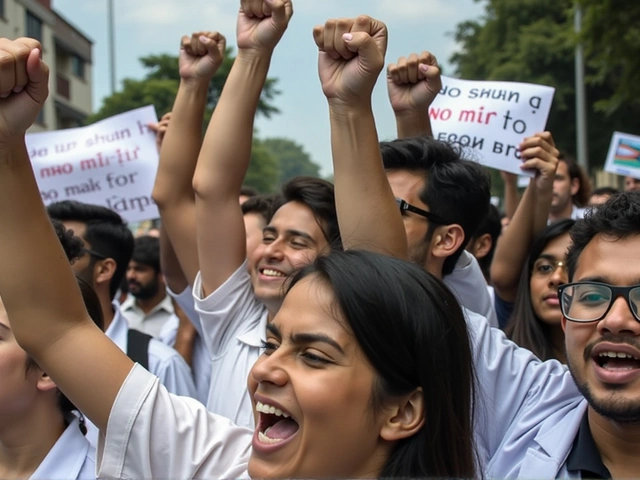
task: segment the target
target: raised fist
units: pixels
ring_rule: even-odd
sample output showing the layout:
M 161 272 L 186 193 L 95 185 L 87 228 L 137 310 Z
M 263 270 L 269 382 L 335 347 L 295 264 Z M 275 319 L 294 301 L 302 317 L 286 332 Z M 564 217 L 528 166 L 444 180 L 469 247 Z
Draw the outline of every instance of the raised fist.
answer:
M 364 102 L 370 102 L 373 89 L 377 79 L 384 65 L 387 43 L 387 30 L 384 23 L 366 16 L 361 16 L 355 19 L 337 19 L 329 20 L 323 25 L 315 27 L 313 31 L 314 39 L 319 51 L 319 74 L 322 86 L 323 92 L 330 102 L 339 102 L 349 104 Z
M 419 55 L 414 53 L 407 57 L 402 57 L 394 64 L 390 64 L 387 69 L 387 82 L 389 98 L 393 109 L 396 114 L 417 110 L 426 110 L 440 91 L 442 87 L 440 71 L 435 57 L 429 52 L 424 51 Z
M 224 36 L 217 32 L 196 32 L 189 37 L 184 35 L 181 40 L 181 44 L 179 60 L 179 70 L 181 78 L 186 81 L 195 80 L 201 80 L 208 83 L 216 72 L 224 60 L 226 45 L 226 40 Z
M 33 123 L 37 117 L 48 95 L 48 82 L 49 70 L 46 64 L 40 60 L 41 44 L 36 40 L 28 38 L 21 38 L 13 41 L 0 37 L 0 142 L 10 142 L 19 137 L 23 137 L 26 131 Z
M 237 30 L 237 40 L 239 52 L 248 51 L 259 53 L 271 53 L 283 35 L 293 14 L 293 6 L 291 0 L 241 0 L 241 5 L 238 17 Z
M 521 168 L 524 170 L 535 170 L 535 184 L 537 189 L 542 190 L 552 190 L 559 161 L 559 152 L 555 147 L 555 143 L 551 133 L 547 131 L 526 138 L 519 146 L 522 161 Z

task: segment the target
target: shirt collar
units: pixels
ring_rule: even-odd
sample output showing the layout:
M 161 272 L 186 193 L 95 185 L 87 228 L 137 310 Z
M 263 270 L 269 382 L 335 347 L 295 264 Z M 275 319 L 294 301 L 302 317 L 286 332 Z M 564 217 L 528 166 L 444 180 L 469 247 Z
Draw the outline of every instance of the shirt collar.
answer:
M 249 346 L 258 348 L 262 347 L 262 342 L 266 337 L 266 329 L 268 316 L 268 312 L 265 308 L 262 316 L 260 320 L 254 328 L 242 334 L 236 336 L 237 340 Z
M 162 301 L 155 306 L 149 313 L 145 315 L 139 308 L 136 303 L 134 295 L 129 295 L 126 300 L 122 303 L 121 307 L 122 311 L 134 310 L 138 311 L 143 315 L 147 317 L 153 314 L 158 311 L 163 310 L 171 314 L 175 313 L 172 301 L 170 295 L 165 295 Z
M 568 472 L 580 473 L 581 478 L 608 479 L 612 477 L 602 460 L 601 455 L 592 436 L 589 425 L 587 412 L 585 412 L 571 450 L 567 458 L 566 465 Z

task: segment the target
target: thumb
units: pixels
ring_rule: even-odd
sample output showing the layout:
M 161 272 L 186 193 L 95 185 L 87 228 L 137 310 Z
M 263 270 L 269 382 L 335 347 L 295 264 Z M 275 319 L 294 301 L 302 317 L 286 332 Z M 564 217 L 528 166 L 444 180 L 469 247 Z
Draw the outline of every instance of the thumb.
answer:
M 205 47 L 209 56 L 213 59 L 215 63 L 221 63 L 223 55 L 219 46 L 217 39 L 212 39 L 203 35 L 199 37 L 200 41 Z
M 354 53 L 357 53 L 359 60 L 367 70 L 378 73 L 381 71 L 384 65 L 384 56 L 380 49 L 379 45 L 375 41 L 368 33 L 362 32 L 354 32 L 350 33 L 344 34 L 342 38 L 349 50 Z
M 26 89 L 33 100 L 42 105 L 48 96 L 48 86 L 49 68 L 40 58 L 41 53 L 40 49 L 36 48 L 31 51 L 27 59 L 26 67 L 28 78 L 28 84 Z
M 272 19 L 276 25 L 282 28 L 286 28 L 293 13 L 292 5 L 290 0 L 266 0 L 270 5 L 271 11 L 271 15 Z

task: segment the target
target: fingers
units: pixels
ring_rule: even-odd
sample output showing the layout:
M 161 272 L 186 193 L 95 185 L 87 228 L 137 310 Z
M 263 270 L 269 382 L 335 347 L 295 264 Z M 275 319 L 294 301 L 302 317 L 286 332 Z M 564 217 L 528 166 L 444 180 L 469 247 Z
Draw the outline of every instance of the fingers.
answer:
M 243 14 L 249 18 L 261 18 L 271 17 L 276 24 L 281 27 L 286 27 L 293 13 L 293 8 L 291 0 L 241 0 L 241 5 L 240 9 Z
M 387 76 L 395 83 L 399 85 L 406 84 L 415 84 L 421 81 L 426 80 L 434 84 L 432 89 L 439 91 L 441 87 L 440 68 L 439 70 L 436 58 L 429 52 L 424 51 L 419 55 L 414 53 L 407 57 L 400 57 L 397 62 L 389 65 L 387 69 Z
M 209 55 L 214 59 L 221 60 L 224 56 L 226 48 L 226 38 L 218 32 L 206 31 L 201 32 L 195 32 L 189 37 L 183 35 L 181 42 L 181 47 L 187 54 L 200 57 L 202 56 Z
M 37 40 L 28 38 L 20 38 L 14 41 L 3 38 L 0 41 L 0 98 L 5 98 L 14 93 L 19 93 L 26 89 L 35 102 L 42 103 L 46 99 L 48 92 L 48 66 L 41 61 L 41 45 Z
M 556 171 L 558 162 L 559 151 L 555 147 L 554 141 L 550 132 L 543 132 L 527 138 L 519 145 L 521 157 L 523 160 L 522 169 L 535 169 L 545 176 L 549 176 Z
M 382 23 L 369 17 L 362 16 L 355 19 L 330 19 L 323 25 L 315 27 L 313 31 L 314 40 L 320 51 L 324 52 L 336 60 L 340 59 L 349 60 L 357 54 L 372 63 L 377 63 L 379 59 L 383 60 L 386 49 L 386 26 Z

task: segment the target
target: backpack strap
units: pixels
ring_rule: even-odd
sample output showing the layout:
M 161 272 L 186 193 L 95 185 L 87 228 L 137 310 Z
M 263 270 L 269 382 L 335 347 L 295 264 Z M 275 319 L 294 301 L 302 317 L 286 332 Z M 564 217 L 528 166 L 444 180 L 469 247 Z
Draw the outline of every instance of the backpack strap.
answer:
M 127 352 L 126 352 L 130 359 L 139 364 L 148 370 L 149 366 L 148 356 L 149 344 L 153 337 L 145 333 L 132 329 L 128 329 Z

